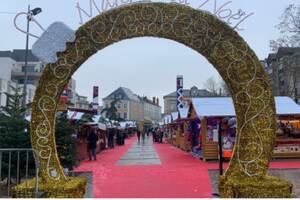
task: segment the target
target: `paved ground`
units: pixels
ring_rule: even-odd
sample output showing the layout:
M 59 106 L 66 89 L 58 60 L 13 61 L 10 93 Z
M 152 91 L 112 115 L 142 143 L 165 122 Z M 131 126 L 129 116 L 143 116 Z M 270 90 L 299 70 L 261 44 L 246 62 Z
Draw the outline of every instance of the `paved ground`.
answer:
M 150 139 L 144 144 L 138 144 L 135 137 L 125 141 L 126 145 L 117 147 L 114 149 L 104 151 L 97 155 L 97 161 L 85 161 L 74 171 L 81 172 L 91 172 L 93 176 L 88 179 L 93 182 L 90 185 L 88 197 L 92 196 L 98 198 L 132 198 L 136 197 L 145 198 L 151 197 L 162 198 L 166 197 L 173 198 L 184 198 L 188 197 L 193 198 L 205 198 L 213 197 L 212 193 L 218 193 L 217 188 L 218 162 L 204 162 L 179 149 L 167 144 L 153 144 Z M 300 161 L 293 161 L 275 162 L 270 163 L 270 173 L 290 181 L 294 184 L 293 197 L 299 197 L 300 189 Z M 228 165 L 226 162 L 223 167 L 226 169 Z
M 146 141 L 142 142 L 135 142 L 121 159 L 118 161 L 118 165 L 160 165 L 161 163 L 159 157 L 153 147 L 151 140 L 147 138 Z

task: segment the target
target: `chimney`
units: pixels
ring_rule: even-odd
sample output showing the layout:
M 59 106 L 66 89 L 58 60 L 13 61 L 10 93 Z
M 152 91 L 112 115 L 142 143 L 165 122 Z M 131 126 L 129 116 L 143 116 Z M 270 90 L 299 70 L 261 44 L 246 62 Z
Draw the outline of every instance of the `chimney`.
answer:
M 153 97 L 153 104 L 155 104 L 155 101 L 156 97 Z
M 160 106 L 159 105 L 159 98 L 157 96 L 156 101 L 156 105 Z

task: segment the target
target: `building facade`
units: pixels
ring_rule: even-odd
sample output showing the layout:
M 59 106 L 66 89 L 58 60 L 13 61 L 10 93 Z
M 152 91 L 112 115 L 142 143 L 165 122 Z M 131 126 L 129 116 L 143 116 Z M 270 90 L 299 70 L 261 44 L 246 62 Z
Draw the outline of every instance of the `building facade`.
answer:
M 81 98 L 77 97 L 80 95 L 76 94 L 76 80 L 72 78 L 71 79 L 68 84 L 68 91 L 67 91 L 69 103 L 70 106 L 74 106 L 76 105 L 76 101 Z
M 288 96 L 295 100 L 298 104 L 300 96 L 300 48 L 280 47 L 276 53 L 271 53 L 262 63 L 264 66 L 266 73 L 269 75 L 270 85 L 274 96 Z
M 104 109 L 110 107 L 112 101 L 116 99 L 120 100 L 118 101 L 116 105 L 118 117 L 124 119 L 124 120 L 137 121 L 141 121 L 145 119 L 150 119 L 156 122 L 160 120 L 161 111 L 161 107 L 155 103 L 154 103 L 145 97 L 140 97 L 132 92 L 130 89 L 124 87 L 120 87 L 114 91 L 106 97 L 103 100 L 103 105 Z M 104 112 L 104 116 L 106 117 L 106 115 Z
M 24 82 L 25 74 L 25 55 L 26 51 L 23 49 L 17 49 L 10 51 L 0 51 L 0 105 L 5 107 L 6 103 L 6 97 L 5 92 L 10 93 L 10 86 L 18 87 L 22 90 Z M 33 100 L 36 88 L 40 77 L 44 68 L 44 66 L 42 62 L 32 54 L 31 50 L 28 50 L 28 62 L 26 70 L 27 72 L 27 88 L 26 103 L 31 103 Z M 76 93 L 76 81 L 72 78 L 68 84 L 68 99 L 71 107 L 79 106 L 82 108 L 88 108 L 87 97 L 81 96 Z
M 145 119 L 149 119 L 153 121 L 158 122 L 161 120 L 161 106 L 159 104 L 159 99 L 155 97 L 154 96 L 152 101 L 150 100 L 146 97 L 139 97 L 141 102 L 143 105 L 143 118 Z
M 129 89 L 124 87 L 120 87 L 114 91 L 106 97 L 103 99 L 103 103 L 104 109 L 109 108 L 111 104 L 115 99 L 119 100 L 116 105 L 118 117 L 123 119 L 126 120 L 139 121 L 143 120 L 143 108 L 139 98 Z M 106 113 L 104 113 L 104 114 L 106 118 Z
M 5 106 L 7 102 L 5 93 L 11 93 L 11 87 L 18 88 L 20 89 L 20 92 L 23 92 L 24 75 L 25 63 L 25 50 L 14 50 L 12 51 L 0 51 L 0 105 Z M 42 69 L 42 65 L 31 53 L 29 50 L 28 59 L 28 69 L 27 67 L 28 77 L 26 94 L 26 103 L 32 103 L 38 81 L 41 74 Z
M 91 109 L 89 101 L 88 101 L 86 96 L 82 96 L 76 93 L 75 96 L 76 94 L 75 103 L 75 107 L 72 108 L 75 108 L 85 110 L 93 109 Z
M 194 86 L 189 89 L 183 89 L 183 103 L 185 107 L 188 106 L 192 98 L 201 97 L 210 97 L 214 96 L 213 94 L 205 89 L 199 89 L 195 86 Z M 176 91 L 173 92 L 163 97 L 164 101 L 164 114 L 170 114 L 177 111 L 177 95 Z

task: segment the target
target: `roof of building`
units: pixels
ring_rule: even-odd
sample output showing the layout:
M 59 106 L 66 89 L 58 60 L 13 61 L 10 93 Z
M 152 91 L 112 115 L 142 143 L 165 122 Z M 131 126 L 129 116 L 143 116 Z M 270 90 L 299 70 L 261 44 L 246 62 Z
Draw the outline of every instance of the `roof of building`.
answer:
M 205 89 L 198 89 L 198 88 L 194 86 L 190 89 L 183 89 L 183 97 L 204 97 L 213 96 L 213 94 L 207 90 Z M 168 97 L 175 97 L 177 96 L 177 92 L 175 91 L 169 94 L 164 96 L 163 98 Z M 196 94 L 192 94 L 191 91 L 191 89 L 195 89 L 197 92 Z
M 158 106 L 161 107 L 155 103 L 157 103 L 158 102 L 154 102 L 146 97 L 147 96 L 142 97 L 138 96 L 139 100 L 147 103 L 150 104 L 157 106 Z M 156 98 L 155 100 L 157 100 Z
M 26 50 L 24 49 L 15 49 L 12 51 L 0 51 L 0 57 L 9 57 L 14 60 L 18 62 L 25 62 L 25 58 Z M 39 59 L 33 55 L 31 50 L 28 50 L 28 62 L 39 62 Z
M 300 47 L 281 47 L 278 49 L 277 56 L 279 58 L 280 58 L 287 55 L 291 55 L 295 53 L 300 53 Z
M 137 95 L 132 92 L 129 88 L 121 87 L 120 87 L 114 91 L 106 97 L 102 99 L 105 100 L 112 100 L 116 99 L 127 100 L 140 101 L 140 100 Z
M 192 100 L 192 104 L 196 112 L 199 117 L 215 117 L 219 116 L 221 117 L 232 116 L 236 116 L 235 111 L 232 99 L 231 97 L 218 97 L 214 98 L 193 98 Z M 300 115 L 300 106 L 293 101 L 290 97 L 282 96 L 279 96 L 275 98 L 276 115 Z
M 268 56 L 268 58 L 266 60 L 268 64 L 271 63 L 275 58 L 276 60 L 276 53 L 270 53 Z

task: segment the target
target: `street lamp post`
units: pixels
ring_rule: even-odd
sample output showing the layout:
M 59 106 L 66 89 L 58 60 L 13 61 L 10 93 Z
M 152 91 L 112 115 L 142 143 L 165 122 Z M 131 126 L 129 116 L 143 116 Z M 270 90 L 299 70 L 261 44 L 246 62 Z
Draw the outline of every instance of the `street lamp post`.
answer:
M 43 10 L 40 8 L 36 8 L 32 10 L 30 10 L 30 5 L 28 5 L 27 20 L 27 27 L 26 42 L 25 59 L 24 74 L 23 97 L 22 105 L 25 107 L 26 105 L 27 87 L 28 76 L 27 72 L 28 58 L 28 54 L 29 36 L 29 28 L 30 22 L 32 19 L 32 17 L 40 13 Z

